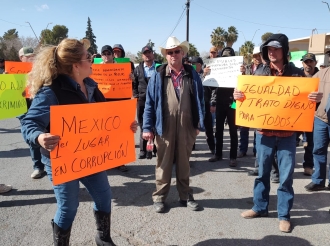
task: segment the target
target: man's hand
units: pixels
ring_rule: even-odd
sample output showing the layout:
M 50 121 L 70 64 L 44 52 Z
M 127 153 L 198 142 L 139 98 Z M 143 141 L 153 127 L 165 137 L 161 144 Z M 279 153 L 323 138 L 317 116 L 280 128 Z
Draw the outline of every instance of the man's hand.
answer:
M 234 90 L 233 96 L 235 100 L 240 100 L 244 99 L 244 95 L 243 92 L 239 91 L 236 87 Z
M 51 151 L 55 149 L 55 148 L 58 144 L 60 140 L 60 136 L 56 135 L 53 135 L 49 133 L 43 133 L 38 136 L 38 143 L 45 149 L 49 151 Z
M 142 137 L 143 139 L 147 140 L 151 139 L 152 141 L 154 137 L 154 134 L 151 132 L 143 132 Z
M 246 71 L 246 67 L 243 65 L 240 66 L 240 72 L 243 74 L 241 75 L 245 75 Z
M 207 67 L 205 67 L 203 71 L 203 75 L 204 77 L 210 74 L 211 70 L 209 66 Z
M 135 133 L 136 133 L 138 126 L 138 125 L 137 121 L 133 121 L 130 126 L 130 129 Z
M 210 111 L 211 113 L 215 113 L 216 111 L 216 106 L 210 106 Z
M 308 95 L 308 99 L 313 102 L 317 102 L 315 103 L 321 102 L 321 101 L 323 97 L 323 93 L 321 92 L 312 92 Z

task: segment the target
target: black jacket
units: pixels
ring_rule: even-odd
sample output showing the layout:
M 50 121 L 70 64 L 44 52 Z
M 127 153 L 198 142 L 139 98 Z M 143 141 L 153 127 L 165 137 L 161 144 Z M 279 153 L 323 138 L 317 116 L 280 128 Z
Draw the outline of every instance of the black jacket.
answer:
M 139 100 L 141 100 L 145 101 L 146 99 L 146 92 L 148 84 L 149 78 L 146 78 L 144 74 L 144 62 L 140 62 L 138 66 L 135 68 L 134 72 L 134 76 L 135 78 L 133 82 L 133 97 L 135 98 L 139 98 Z

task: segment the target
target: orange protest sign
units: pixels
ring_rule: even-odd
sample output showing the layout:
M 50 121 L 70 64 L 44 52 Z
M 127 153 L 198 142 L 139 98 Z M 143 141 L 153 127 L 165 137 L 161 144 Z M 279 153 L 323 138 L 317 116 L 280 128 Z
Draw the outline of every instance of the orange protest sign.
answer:
M 5 61 L 5 67 L 6 73 L 11 74 L 25 74 L 29 73 L 32 69 L 32 63 L 30 62 L 19 62 Z M 25 90 L 25 98 L 29 98 L 30 96 L 28 89 L 27 87 Z
M 132 98 L 132 81 L 130 77 L 131 71 L 131 63 L 114 63 L 112 64 L 92 64 L 93 73 L 90 77 L 98 83 L 99 88 L 103 94 L 107 98 Z
M 236 106 L 236 125 L 257 128 L 277 130 L 302 131 L 310 132 L 313 128 L 313 123 L 316 104 L 308 100 L 308 94 L 318 90 L 319 79 L 315 78 L 291 77 L 257 76 L 242 75 L 238 77 L 238 84 L 237 89 L 243 92 L 245 97 L 243 101 L 237 101 Z
M 130 129 L 130 125 L 135 119 L 136 103 L 136 99 L 111 102 L 69 105 L 51 106 L 50 118 L 51 126 L 50 134 L 59 135 L 61 139 L 58 145 L 51 153 L 51 159 L 53 183 L 55 185 L 73 180 L 135 161 L 135 149 L 134 134 Z

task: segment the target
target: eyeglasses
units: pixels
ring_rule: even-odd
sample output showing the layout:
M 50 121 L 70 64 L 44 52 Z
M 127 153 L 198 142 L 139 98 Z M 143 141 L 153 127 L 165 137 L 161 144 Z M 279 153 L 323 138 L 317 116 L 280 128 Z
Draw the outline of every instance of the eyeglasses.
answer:
M 105 52 L 101 54 L 104 56 L 109 56 L 113 54 L 109 52 Z
M 86 59 L 82 59 L 81 61 L 87 61 L 91 63 L 93 62 L 93 57 L 92 59 L 91 54 L 87 54 Z
M 178 54 L 182 51 L 180 50 L 176 50 L 174 51 L 169 51 L 168 50 L 167 55 L 173 55 L 173 53 Z

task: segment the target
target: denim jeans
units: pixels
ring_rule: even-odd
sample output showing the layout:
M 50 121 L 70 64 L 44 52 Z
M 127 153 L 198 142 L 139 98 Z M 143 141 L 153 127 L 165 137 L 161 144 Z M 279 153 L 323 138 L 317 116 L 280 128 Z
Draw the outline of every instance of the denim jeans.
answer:
M 240 140 L 239 148 L 240 152 L 245 153 L 247 153 L 249 140 L 249 128 L 245 127 L 240 127 L 240 138 L 239 142 Z
M 327 160 L 327 151 L 330 138 L 330 125 L 315 117 L 314 120 L 314 135 L 313 133 L 314 140 L 313 157 L 314 163 L 314 167 L 315 171 L 312 175 L 312 182 L 319 185 L 325 185 L 326 178 Z M 328 178 L 330 178 L 330 168 L 329 171 Z
M 277 156 L 280 182 L 277 191 L 277 197 L 278 195 L 277 204 L 278 216 L 279 220 L 290 220 L 290 215 L 289 213 L 293 205 L 294 193 L 292 185 L 293 185 L 293 175 L 295 163 L 296 147 L 296 135 L 294 134 L 289 137 L 274 137 L 276 136 L 269 137 L 258 133 L 256 134 L 257 152 L 257 156 L 259 164 L 259 176 L 255 179 L 254 190 L 254 199 L 253 197 L 254 205 L 252 210 L 259 214 L 268 213 L 270 182 L 270 175 L 273 163 L 275 152 L 275 145 L 277 148 L 276 152 Z
M 111 211 L 111 191 L 110 186 L 108 180 L 106 170 L 92 175 L 81 178 L 77 180 L 70 181 L 62 184 L 53 186 L 54 191 L 57 203 L 57 210 L 55 214 L 54 221 L 59 227 L 65 230 L 69 228 L 72 224 L 74 220 L 79 204 L 79 181 L 84 185 L 91 196 L 94 202 L 93 207 L 95 211 L 100 211 L 108 213 Z M 45 169 L 50 180 L 52 183 L 52 171 L 50 165 L 45 165 Z M 43 155 L 43 161 L 45 158 Z
M 35 145 L 31 143 L 29 146 L 30 148 L 30 153 L 33 163 L 33 169 L 36 170 L 44 170 L 44 165 L 41 160 L 42 159 L 40 151 L 40 146 L 35 146 Z

